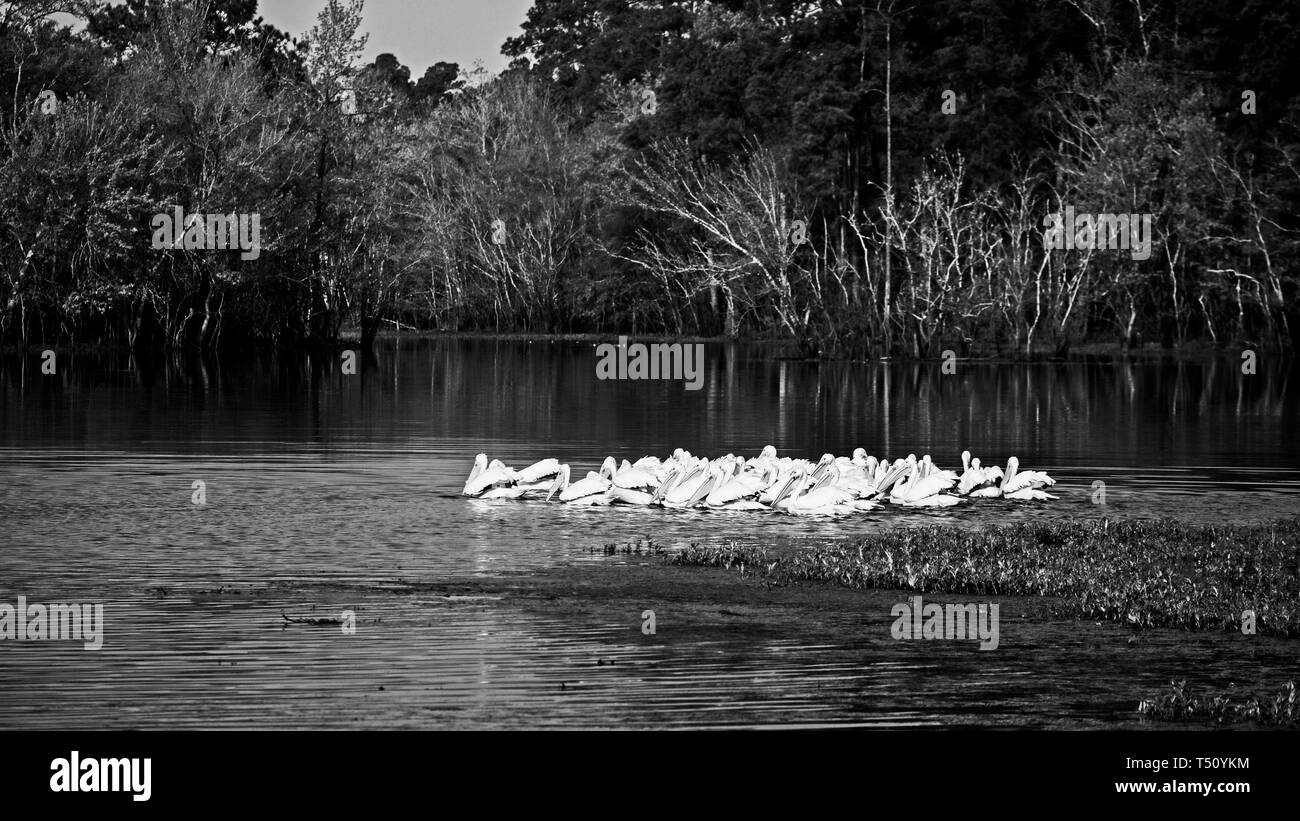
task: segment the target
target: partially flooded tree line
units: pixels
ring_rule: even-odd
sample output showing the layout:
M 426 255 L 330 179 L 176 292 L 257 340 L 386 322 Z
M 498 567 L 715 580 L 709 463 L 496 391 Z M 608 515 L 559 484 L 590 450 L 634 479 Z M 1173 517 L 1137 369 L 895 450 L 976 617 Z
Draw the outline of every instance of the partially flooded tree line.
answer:
M 225 343 L 333 345 L 346 335 L 368 346 L 386 330 L 747 336 L 791 341 L 809 356 L 906 356 L 1061 353 L 1087 343 L 1291 347 L 1297 328 L 1295 267 L 1300 251 L 1283 184 L 1300 185 L 1300 165 L 1281 143 L 1265 158 L 1240 155 L 1224 143 L 1198 90 L 1136 58 L 1108 63 L 1103 80 L 1066 77 L 1053 91 L 1052 146 L 1013 169 L 996 185 L 972 182 L 967 158 L 956 152 L 929 156 L 906 181 L 895 182 L 891 146 L 881 184 L 855 164 L 851 196 L 811 190 L 794 146 L 755 137 L 722 159 L 686 137 L 633 140 L 654 112 L 648 81 L 601 80 L 599 111 L 583 113 L 542 78 L 521 70 L 483 77 L 436 100 L 414 101 L 375 65 L 361 66 L 360 2 L 327 0 L 304 53 L 252 25 L 226 31 L 213 0 L 146 4 L 151 18 L 118 49 L 98 53 L 99 73 L 49 107 L 34 55 L 66 42 L 36 14 L 6 32 L 15 64 L 13 100 L 0 115 L 0 342 L 111 342 L 146 347 L 209 348 Z M 258 218 L 256 253 L 214 242 L 201 224 L 213 215 Z M 175 213 L 182 218 L 159 241 L 158 218 Z M 5 3 L 0 6 L 63 10 L 63 4 Z
M 1086 341 L 1115 341 L 1127 346 L 1147 340 L 1181 343 L 1194 340 L 1289 348 L 1294 298 L 1274 257 L 1285 247 L 1293 256 L 1295 245 L 1264 216 L 1257 203 L 1263 197 L 1227 161 L 1217 157 L 1207 168 L 1222 182 L 1220 207 L 1230 211 L 1245 201 L 1242 227 L 1233 233 L 1191 233 L 1164 214 L 1093 215 L 1087 208 L 1101 204 L 1093 191 L 1028 173 L 1001 191 L 971 192 L 960 157 L 937 157 L 893 204 L 823 222 L 795 217 L 772 154 L 759 148 L 742 163 L 725 170 L 685 162 L 682 146 L 672 146 L 656 160 L 640 162 L 633 174 L 638 205 L 675 218 L 677 230 L 641 231 L 630 261 L 653 274 L 665 299 L 678 303 L 676 333 L 690 332 L 688 302 L 703 295 L 722 295 L 712 306 L 725 333 L 767 334 L 796 340 L 809 354 L 937 357 L 941 352 L 1062 353 Z M 1047 248 L 1044 240 L 1065 202 L 1080 213 L 1074 231 L 1103 236 L 1105 247 Z M 1145 252 L 1110 242 L 1105 226 L 1126 225 L 1133 218 L 1132 242 L 1152 244 Z M 844 228 L 855 241 L 848 249 L 825 240 Z M 1215 267 L 1232 258 L 1236 267 Z

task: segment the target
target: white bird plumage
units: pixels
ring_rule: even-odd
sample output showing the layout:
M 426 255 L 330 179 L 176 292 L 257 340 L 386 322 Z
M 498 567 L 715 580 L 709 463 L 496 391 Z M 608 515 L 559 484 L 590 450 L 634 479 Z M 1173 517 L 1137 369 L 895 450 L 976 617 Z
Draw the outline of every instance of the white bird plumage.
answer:
M 606 457 L 598 470 L 572 482 L 570 466 L 554 458 L 541 459 L 518 471 L 483 453 L 477 454 L 461 494 L 482 499 L 519 499 L 538 497 L 575 505 L 608 505 L 612 503 L 679 508 L 701 507 L 716 510 L 775 510 L 795 515 L 836 516 L 878 509 L 886 502 L 903 507 L 950 507 L 965 499 L 1005 498 L 1016 501 L 1044 501 L 1058 499 L 1045 491 L 1057 482 L 1043 471 L 1021 470 L 1017 456 L 1009 457 L 1005 472 L 996 465 L 986 468 L 965 449 L 961 454 L 961 473 L 936 467 L 929 454 L 889 460 L 870 455 L 862 448 L 854 448 L 851 458 L 825 453 L 816 461 L 778 456 L 775 446 L 767 445 L 751 459 L 729 453 L 715 460 L 695 456 L 679 447 L 667 459 L 644 455 L 634 462 Z

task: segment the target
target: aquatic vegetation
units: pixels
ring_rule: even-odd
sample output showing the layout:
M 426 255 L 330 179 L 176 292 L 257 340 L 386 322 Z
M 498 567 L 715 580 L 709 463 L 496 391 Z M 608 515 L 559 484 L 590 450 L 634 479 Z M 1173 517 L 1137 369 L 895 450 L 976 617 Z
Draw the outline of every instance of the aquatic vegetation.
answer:
M 939 526 L 897 528 L 811 547 L 781 549 L 734 545 L 687 548 L 668 558 L 673 564 L 727 567 L 746 565 L 775 583 L 793 581 L 833 582 L 850 587 L 987 595 L 1059 597 L 1074 616 L 1120 623 L 1136 628 L 1169 627 L 1192 630 L 1240 630 L 1245 611 L 1253 612 L 1255 633 L 1300 638 L 1300 519 L 1288 519 L 1265 525 L 1202 526 L 1169 521 L 1085 521 L 1017 524 L 971 531 Z
M 341 619 L 328 617 L 310 617 L 296 618 L 290 617 L 282 612 L 282 617 L 286 624 L 304 624 L 312 626 L 339 626 L 344 623 Z
M 661 555 L 665 553 L 664 545 L 655 542 L 651 537 L 628 542 L 621 545 L 614 543 L 607 543 L 601 548 L 589 548 L 587 552 L 601 552 L 605 555 Z
M 670 564 L 718 567 L 729 569 L 733 567 L 742 567 L 746 564 L 753 566 L 765 565 L 768 553 L 765 547 L 741 546 L 733 544 L 701 546 L 697 543 L 693 543 L 686 548 L 671 554 L 667 560 Z
M 1146 718 L 1161 721 L 1199 721 L 1212 722 L 1219 725 L 1248 722 L 1271 726 L 1300 727 L 1300 705 L 1295 681 L 1289 681 L 1274 693 L 1253 693 L 1243 699 L 1235 699 L 1227 695 L 1200 695 L 1184 680 L 1171 683 L 1168 691 L 1151 699 L 1145 699 L 1138 704 L 1138 712 Z

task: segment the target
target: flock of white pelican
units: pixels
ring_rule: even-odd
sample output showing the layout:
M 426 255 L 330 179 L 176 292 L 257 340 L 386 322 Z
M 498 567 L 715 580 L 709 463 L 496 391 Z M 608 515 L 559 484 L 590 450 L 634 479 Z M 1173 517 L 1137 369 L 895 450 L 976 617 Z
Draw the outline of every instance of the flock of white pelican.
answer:
M 1056 484 L 1044 471 L 1020 470 L 1017 457 L 1009 458 L 1005 471 L 997 465 L 986 468 L 967 451 L 962 452 L 962 473 L 935 467 L 929 455 L 891 461 L 878 459 L 858 447 L 850 458 L 824 454 L 818 462 L 779 456 L 770 444 L 754 459 L 730 454 L 714 460 L 697 457 L 679 448 L 666 460 L 651 456 L 619 465 L 612 456 L 605 459 L 600 469 L 572 482 L 569 466 L 552 457 L 518 470 L 478 453 L 462 495 L 487 499 L 555 498 L 569 505 L 632 505 L 753 511 L 775 511 L 797 515 L 838 516 L 879 509 L 886 503 L 911 508 L 950 507 L 968 499 L 1001 498 L 1020 501 L 1055 500 L 1043 489 Z

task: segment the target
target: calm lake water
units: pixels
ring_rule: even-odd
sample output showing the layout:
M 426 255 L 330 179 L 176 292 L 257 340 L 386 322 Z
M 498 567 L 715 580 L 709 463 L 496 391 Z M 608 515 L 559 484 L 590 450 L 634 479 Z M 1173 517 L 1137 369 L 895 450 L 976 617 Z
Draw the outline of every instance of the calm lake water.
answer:
M 1201 522 L 1256 521 L 1300 513 L 1299 383 L 1290 364 L 1262 358 L 1252 376 L 1231 359 L 1202 362 L 992 364 L 960 362 L 951 376 L 936 363 L 816 363 L 780 359 L 766 347 L 707 345 L 701 391 L 674 381 L 600 381 L 593 343 L 423 340 L 386 343 L 352 375 L 343 374 L 338 356 L 268 353 L 146 362 L 127 355 L 61 354 L 55 375 L 42 375 L 39 356 L 0 357 L 0 602 L 104 602 L 107 622 L 104 649 L 91 652 L 69 642 L 0 641 L 0 728 L 637 726 L 651 719 L 685 725 L 1008 723 L 1084 725 L 1110 722 L 1133 706 L 1070 654 L 1069 627 L 1045 627 L 1035 654 L 945 655 L 877 640 L 816 642 L 816 631 L 752 640 L 637 643 L 624 624 L 531 614 L 503 597 L 389 596 L 392 584 L 447 582 L 620 561 L 589 549 L 648 536 L 672 548 L 694 541 L 819 539 L 920 522 L 973 526 L 1029 518 L 1169 516 Z M 477 452 L 519 467 L 550 455 L 572 464 L 575 479 L 610 455 L 631 459 L 684 447 L 699 455 L 755 454 L 769 442 L 788 455 L 846 454 L 856 447 L 891 457 L 930 453 L 941 467 L 956 467 L 964 447 L 990 464 L 1014 456 L 1057 477 L 1059 502 L 966 504 L 941 512 L 886 511 L 840 520 L 628 508 L 568 509 L 553 503 L 468 500 L 457 495 Z M 1213 638 L 1172 635 L 1141 665 L 1153 686 L 1223 660 L 1223 677 L 1240 661 Z M 355 636 L 287 628 L 281 615 L 336 617 L 345 606 L 367 614 Z M 1057 657 L 1081 678 L 1044 691 L 1031 658 Z M 1266 667 L 1295 648 L 1261 642 L 1250 657 Z M 587 686 L 556 696 L 556 683 L 584 677 Z M 194 481 L 205 482 L 206 505 L 191 504 Z M 1092 504 L 1095 480 L 1105 482 L 1106 506 Z M 588 669 L 612 653 L 622 665 Z

